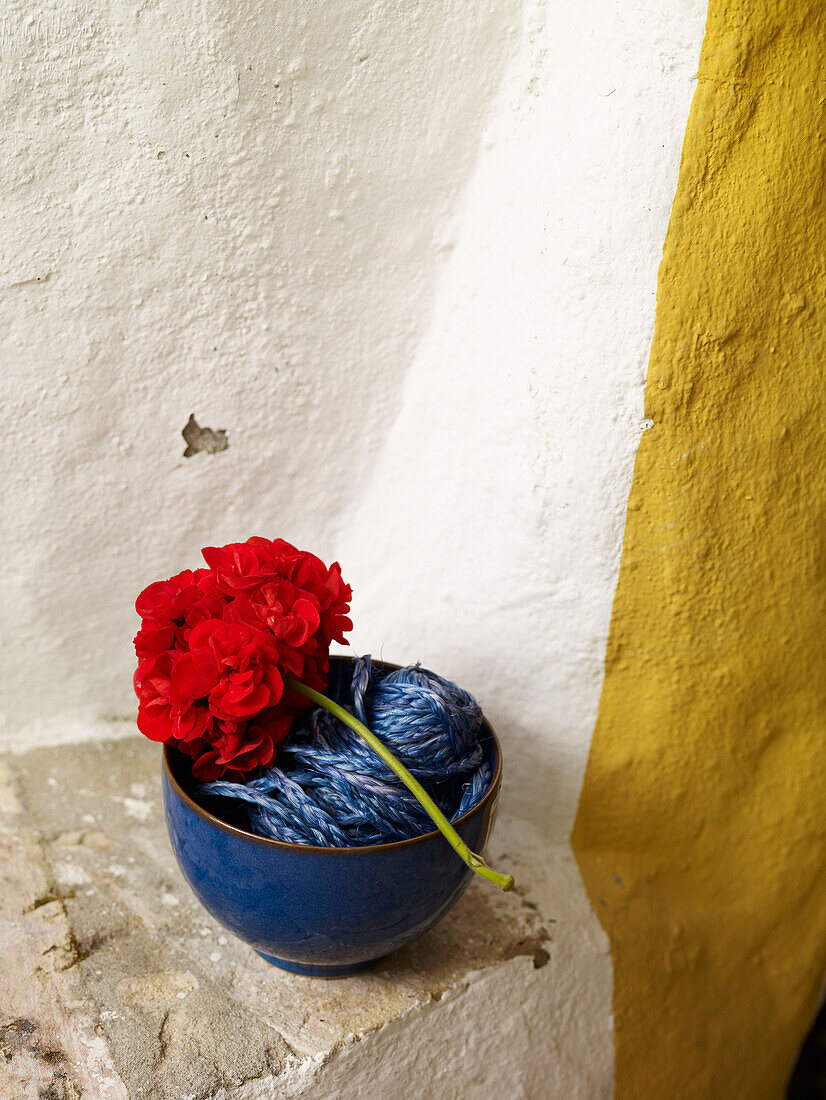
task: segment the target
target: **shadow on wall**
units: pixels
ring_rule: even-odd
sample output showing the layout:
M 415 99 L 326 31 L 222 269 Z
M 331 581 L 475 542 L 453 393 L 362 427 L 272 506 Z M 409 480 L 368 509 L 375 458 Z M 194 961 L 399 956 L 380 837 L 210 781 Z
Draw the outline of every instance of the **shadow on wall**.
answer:
M 824 1100 L 826 1096 L 826 1005 L 824 1003 L 803 1046 L 791 1078 L 785 1100 Z

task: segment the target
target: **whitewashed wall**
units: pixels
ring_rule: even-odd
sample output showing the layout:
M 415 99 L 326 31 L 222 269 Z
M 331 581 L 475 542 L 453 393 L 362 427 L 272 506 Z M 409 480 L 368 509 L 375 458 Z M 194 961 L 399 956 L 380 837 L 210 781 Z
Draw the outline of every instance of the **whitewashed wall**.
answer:
M 336 557 L 333 521 L 357 500 L 400 401 L 403 378 L 432 312 L 436 281 L 447 254 L 444 235 L 477 159 L 481 130 L 518 39 L 518 3 L 410 5 L 366 0 L 330 5 L 216 0 L 12 3 L 0 15 L 0 361 L 3 367 L 5 596 L 2 701 L 5 738 L 27 737 L 36 720 L 41 736 L 73 736 L 100 718 L 131 715 L 130 678 L 134 596 L 142 584 L 196 562 L 200 545 L 261 533 L 291 537 L 324 556 Z M 228 451 L 184 459 L 181 431 L 192 412 L 201 425 L 227 430 Z
M 476 691 L 506 746 L 502 833 L 516 875 L 555 917 L 551 973 L 524 986 L 531 1019 L 507 1043 L 505 1079 L 521 1081 L 524 1097 L 595 1098 L 610 1095 L 612 1074 L 611 966 L 608 945 L 585 895 L 568 843 L 596 716 L 633 464 L 643 422 L 643 385 L 653 326 L 656 282 L 703 32 L 705 5 L 694 0 L 666 11 L 654 3 L 618 4 L 593 1 L 550 10 L 539 4 L 527 9 L 519 54 L 504 81 L 450 237 L 453 247 L 439 284 L 432 322 L 406 373 L 400 413 L 389 432 L 355 516 L 347 517 L 336 540 L 357 593 L 355 645 L 360 651 L 383 642 L 385 655 L 398 660 L 418 657 Z M 518 999 L 507 983 L 489 985 L 476 1021 L 510 1019 Z M 488 1024 L 484 1042 L 497 1046 L 497 1026 Z M 455 1074 L 473 1076 L 470 1062 Z
M 2 19 L 0 287 L 5 475 L 2 740 L 12 745 L 131 730 L 132 599 L 144 583 L 197 563 L 199 546 L 259 534 L 285 537 L 341 563 L 354 588 L 355 648 L 398 660 L 418 659 L 475 690 L 505 740 L 508 778 L 502 808 L 522 855 L 548 867 L 536 889 L 560 916 L 559 965 L 540 982 L 536 1012 L 567 1019 L 568 1046 L 553 1055 L 561 1095 L 601 1096 L 611 1080 L 610 961 L 566 846 L 595 717 L 634 454 L 642 424 L 642 389 L 653 322 L 656 273 L 671 204 L 705 16 L 702 0 L 592 0 L 548 7 L 537 0 L 432 5 L 370 0 L 324 5 L 206 0 L 30 4 L 13 0 Z M 181 430 L 192 412 L 203 426 L 227 430 L 228 450 L 184 459 Z
M 388 432 L 355 516 L 346 516 L 336 542 L 358 596 L 354 644 L 362 651 L 381 640 L 392 658 L 420 657 L 474 685 L 497 721 L 527 734 L 512 767 L 532 816 L 567 837 L 595 718 L 634 456 L 643 429 L 643 386 L 653 326 L 656 276 L 676 182 L 681 143 L 697 66 L 705 8 L 696 0 L 667 11 L 655 3 L 619 4 L 590 0 L 561 9 L 535 5 L 527 14 L 520 53 L 504 82 L 450 235 L 451 253 L 439 282 L 433 319 L 406 372 L 400 412 Z M 554 772 L 550 789 L 538 781 L 548 767 Z
M 367 0 L 322 8 L 204 0 L 32 5 L 14 0 L 0 18 L 0 174 L 0 342 L 4 435 L 3 738 L 26 736 L 36 721 L 44 736 L 131 714 L 132 600 L 142 584 L 197 562 L 199 545 L 260 533 L 285 536 L 341 562 L 356 588 L 357 646 L 431 661 L 486 684 L 490 706 L 547 739 L 549 710 L 535 673 L 548 677 L 555 727 L 587 737 L 614 580 L 653 315 L 654 286 L 702 29 L 702 3 L 686 0 L 665 14 L 655 3 L 596 0 L 549 13 L 544 4 L 420 5 Z M 227 430 L 228 450 L 184 459 L 181 432 L 191 412 L 203 426 Z

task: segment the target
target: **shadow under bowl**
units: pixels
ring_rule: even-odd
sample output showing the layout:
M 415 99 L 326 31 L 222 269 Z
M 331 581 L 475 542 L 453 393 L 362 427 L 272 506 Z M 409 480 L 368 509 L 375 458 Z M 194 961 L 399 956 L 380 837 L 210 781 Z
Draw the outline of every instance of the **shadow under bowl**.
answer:
M 301 974 L 331 978 L 355 972 L 421 936 L 438 922 L 458 900 L 473 874 L 438 830 L 404 841 L 360 847 L 336 848 L 292 844 L 262 837 L 222 821 L 195 800 L 190 758 L 166 744 L 163 753 L 163 797 L 166 823 L 175 857 L 194 894 L 217 921 L 274 965 Z M 484 721 L 481 740 L 494 768 L 491 784 L 477 805 L 452 824 L 471 850 L 482 854 L 493 826 L 502 773 L 501 750 L 492 728 Z M 330 695 L 340 696 L 353 664 L 350 658 L 332 658 Z M 398 666 L 376 664 L 387 671 Z

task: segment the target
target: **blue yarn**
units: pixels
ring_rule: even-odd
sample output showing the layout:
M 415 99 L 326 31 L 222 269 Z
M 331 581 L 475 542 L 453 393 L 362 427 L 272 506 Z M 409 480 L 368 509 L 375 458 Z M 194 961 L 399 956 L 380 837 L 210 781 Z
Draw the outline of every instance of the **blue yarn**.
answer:
M 198 785 L 197 792 L 233 815 L 233 819 L 253 833 L 292 843 L 342 847 L 384 843 L 422 835 L 435 827 L 417 800 L 361 738 L 322 707 L 305 713 L 302 726 L 279 748 L 278 764 L 243 783 L 220 780 Z M 490 784 L 493 769 L 480 741 L 483 713 L 473 697 L 454 684 L 417 665 L 380 675 L 368 656 L 355 660 L 351 684 L 351 700 L 341 701 L 394 753 L 425 788 L 449 820 L 456 820 L 478 803 Z

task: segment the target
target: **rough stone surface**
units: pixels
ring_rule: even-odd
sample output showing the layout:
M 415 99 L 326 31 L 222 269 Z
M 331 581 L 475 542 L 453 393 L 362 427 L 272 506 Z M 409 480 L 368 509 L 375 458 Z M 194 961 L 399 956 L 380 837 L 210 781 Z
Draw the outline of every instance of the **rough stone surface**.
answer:
M 525 893 L 505 896 L 476 881 L 444 921 L 425 937 L 358 976 L 325 982 L 278 971 L 225 931 L 200 907 L 178 870 L 166 836 L 161 807 L 158 748 L 141 738 L 37 750 L 4 761 L 0 842 L 3 848 L 0 989 L 0 1082 L 22 1098 L 34 1089 L 64 1089 L 63 1096 L 198 1099 L 263 1079 L 271 1085 L 288 1066 L 294 1074 L 305 1060 L 327 1059 L 331 1052 L 420 1006 L 438 1002 L 468 978 L 522 958 L 536 971 L 548 966 L 553 948 L 552 921 L 541 916 L 537 903 Z

